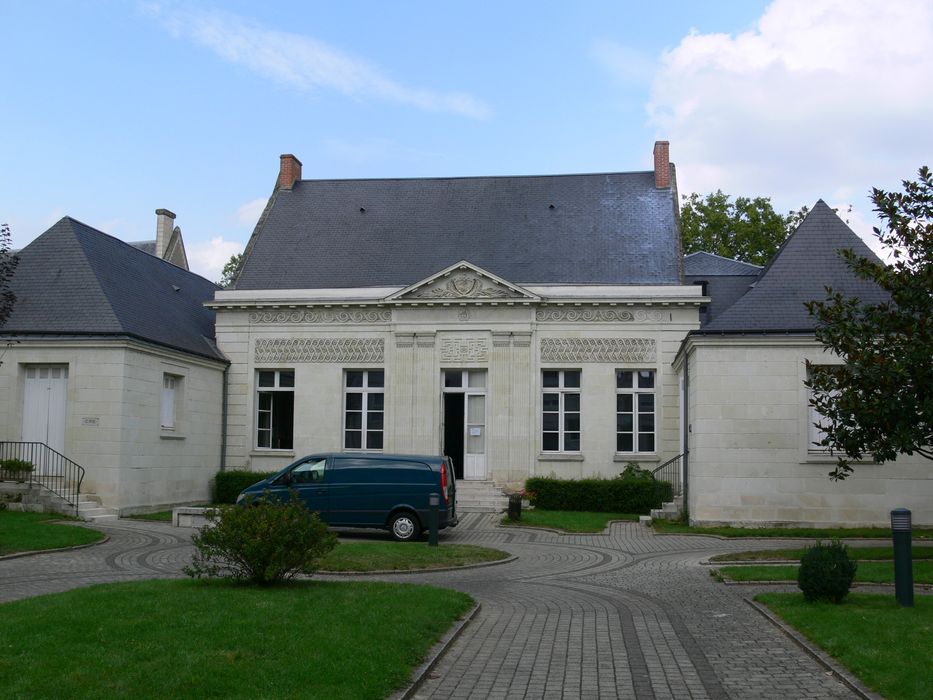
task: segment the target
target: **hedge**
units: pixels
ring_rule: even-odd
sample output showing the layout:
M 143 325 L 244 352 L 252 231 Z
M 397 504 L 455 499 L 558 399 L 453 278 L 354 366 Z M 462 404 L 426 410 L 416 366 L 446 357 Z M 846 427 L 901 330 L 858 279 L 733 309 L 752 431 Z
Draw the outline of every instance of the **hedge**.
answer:
M 217 474 L 215 478 L 214 503 L 219 504 L 233 504 L 242 490 L 277 473 L 278 472 L 262 472 L 246 470 L 227 470 Z
M 672 501 L 672 485 L 668 482 L 645 479 L 626 479 L 622 478 L 604 479 L 595 478 L 575 480 L 564 480 L 547 477 L 534 477 L 527 480 L 525 489 L 533 506 L 547 510 L 556 510 L 648 514 L 652 508 L 659 508 L 664 502 Z

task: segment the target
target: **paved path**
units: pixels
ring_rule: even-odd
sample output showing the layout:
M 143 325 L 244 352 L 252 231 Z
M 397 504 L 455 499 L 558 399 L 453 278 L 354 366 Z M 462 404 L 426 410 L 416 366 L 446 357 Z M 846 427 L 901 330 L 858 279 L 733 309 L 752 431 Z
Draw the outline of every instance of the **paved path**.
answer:
M 607 534 L 574 536 L 496 526 L 497 515 L 468 514 L 457 528 L 442 535 L 443 541 L 493 546 L 514 553 L 520 559 L 508 564 L 471 570 L 390 576 L 389 580 L 436 584 L 465 590 L 481 602 L 483 607 L 416 695 L 420 698 L 838 698 L 853 695 L 742 600 L 753 592 L 748 587 L 728 587 L 715 583 L 699 562 L 712 554 L 750 548 L 750 543 L 681 536 L 659 536 L 637 523 L 614 523 Z M 0 561 L 0 602 L 102 582 L 178 576 L 191 554 L 190 531 L 161 524 L 122 520 L 102 527 L 112 538 L 105 544 L 80 550 Z M 753 547 L 777 547 L 787 542 L 757 540 Z

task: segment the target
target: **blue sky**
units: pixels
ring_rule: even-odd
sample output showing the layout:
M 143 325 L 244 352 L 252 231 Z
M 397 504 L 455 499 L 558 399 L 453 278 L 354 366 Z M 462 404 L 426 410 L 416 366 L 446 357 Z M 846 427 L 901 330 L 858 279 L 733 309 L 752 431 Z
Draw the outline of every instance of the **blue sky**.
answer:
M 874 220 L 867 197 L 871 185 L 892 188 L 933 158 L 933 57 L 933 9 L 927 1 L 796 0 L 713 2 L 393 2 L 157 2 L 0 0 L 2 109 L 0 121 L 0 219 L 12 227 L 14 247 L 22 247 L 66 214 L 130 242 L 155 237 L 155 208 L 165 207 L 177 213 L 194 270 L 215 280 L 224 261 L 244 246 L 277 176 L 279 153 L 292 152 L 302 160 L 304 178 L 455 176 L 648 170 L 654 139 L 669 139 L 681 193 L 721 189 L 733 195 L 769 196 L 782 212 L 823 198 L 833 206 L 855 205 L 849 222 L 863 234 Z

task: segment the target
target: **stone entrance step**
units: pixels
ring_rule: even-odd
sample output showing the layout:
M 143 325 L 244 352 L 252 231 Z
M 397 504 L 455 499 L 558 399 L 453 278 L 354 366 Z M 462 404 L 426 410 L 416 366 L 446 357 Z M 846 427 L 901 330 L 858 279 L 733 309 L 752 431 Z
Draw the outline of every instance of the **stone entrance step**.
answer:
M 479 481 L 457 480 L 457 505 L 459 513 L 483 512 L 490 513 L 506 512 L 508 505 L 508 498 L 496 484 L 490 480 Z
M 108 508 L 101 505 L 101 500 L 96 494 L 90 493 L 81 493 L 78 505 L 78 517 L 89 522 L 95 522 L 117 520 L 118 516 L 118 511 L 112 508 Z

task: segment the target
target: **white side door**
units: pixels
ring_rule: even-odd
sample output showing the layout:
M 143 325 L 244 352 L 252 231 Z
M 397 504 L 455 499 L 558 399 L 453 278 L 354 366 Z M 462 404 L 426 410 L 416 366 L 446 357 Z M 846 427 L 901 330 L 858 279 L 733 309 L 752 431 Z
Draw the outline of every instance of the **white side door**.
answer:
M 485 408 L 486 396 L 482 394 L 466 394 L 466 431 L 464 465 L 464 479 L 469 480 L 482 480 L 486 479 L 485 420 Z
M 67 366 L 44 366 L 30 366 L 26 368 L 23 416 L 22 438 L 23 442 L 42 442 L 60 453 L 64 453 L 66 405 L 68 372 Z M 49 473 L 44 465 L 36 465 L 40 473 Z

